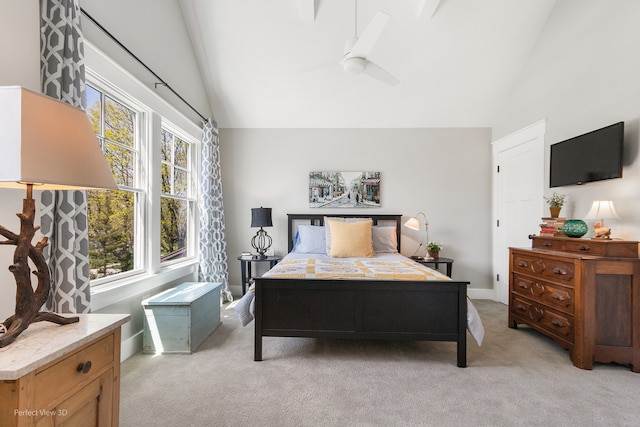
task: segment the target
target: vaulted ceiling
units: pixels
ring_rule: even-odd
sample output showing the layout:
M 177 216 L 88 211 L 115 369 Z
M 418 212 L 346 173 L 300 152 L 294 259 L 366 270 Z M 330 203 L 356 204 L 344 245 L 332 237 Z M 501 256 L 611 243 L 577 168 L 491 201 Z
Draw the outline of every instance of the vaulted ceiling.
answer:
M 334 0 L 180 0 L 216 119 L 220 127 L 232 128 L 449 127 L 491 126 L 541 32 L 557 0 L 358 0 Z M 390 16 L 367 58 L 400 80 L 395 86 L 383 83 L 365 74 L 347 74 L 341 64 L 346 40 L 361 33 L 380 10 Z

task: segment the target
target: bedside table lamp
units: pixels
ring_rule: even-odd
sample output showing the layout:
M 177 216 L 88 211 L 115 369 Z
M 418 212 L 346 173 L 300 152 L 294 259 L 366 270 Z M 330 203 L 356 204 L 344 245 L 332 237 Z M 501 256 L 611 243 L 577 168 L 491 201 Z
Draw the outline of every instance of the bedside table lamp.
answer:
M 266 252 L 270 247 L 272 243 L 272 239 L 262 227 L 272 227 L 272 208 L 251 208 L 251 227 L 261 227 L 251 241 L 252 246 L 258 253 L 258 258 L 262 259 L 266 258 Z
M 600 220 L 600 223 L 596 222 L 594 226 L 594 238 L 601 239 L 610 239 L 611 229 L 604 226 L 604 219 L 618 219 L 619 217 L 615 209 L 612 201 L 600 200 L 595 200 L 593 203 L 591 208 L 584 219 L 593 220 Z
M 404 226 L 410 229 L 417 231 L 421 231 L 421 224 L 417 218 L 421 216 L 424 218 L 424 227 L 425 233 L 418 247 L 414 253 L 411 257 L 412 259 L 421 260 L 427 260 L 432 258 L 426 255 L 426 248 L 425 251 L 425 256 L 420 256 L 416 255 L 422 247 L 426 247 L 428 241 L 428 231 L 429 223 L 426 216 L 423 212 L 418 212 L 415 217 L 412 217 L 404 223 Z
M 26 197 L 23 201 L 23 211 L 17 214 L 20 220 L 20 231 L 18 235 L 0 225 L 0 235 L 6 239 L 0 245 L 16 245 L 12 262 L 8 269 L 13 273 L 17 285 L 15 314 L 2 322 L 3 330 L 0 334 L 0 348 L 9 345 L 33 322 L 48 321 L 59 324 L 77 323 L 78 317 L 64 317 L 55 313 L 39 311 L 47 299 L 51 288 L 50 271 L 42 251 L 47 244 L 47 237 L 43 239 L 34 246 L 32 240 L 40 226 L 34 227 L 36 208 L 32 190 L 118 189 L 110 168 L 104 156 L 86 112 L 50 97 L 17 86 L 0 87 L 0 145 L 2 152 L 0 159 L 0 187 L 11 188 L 26 188 Z M 37 279 L 37 287 L 32 286 L 32 273 Z M 35 267 L 35 271 L 31 271 L 29 260 Z

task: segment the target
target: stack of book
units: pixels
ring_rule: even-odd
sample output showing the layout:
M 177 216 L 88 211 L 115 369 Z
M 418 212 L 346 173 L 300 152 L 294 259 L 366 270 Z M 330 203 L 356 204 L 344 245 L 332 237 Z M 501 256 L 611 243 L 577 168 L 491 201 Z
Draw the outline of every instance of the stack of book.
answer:
M 542 221 L 540 224 L 540 236 L 563 236 L 565 235 L 562 228 L 567 218 L 562 218 L 542 217 Z

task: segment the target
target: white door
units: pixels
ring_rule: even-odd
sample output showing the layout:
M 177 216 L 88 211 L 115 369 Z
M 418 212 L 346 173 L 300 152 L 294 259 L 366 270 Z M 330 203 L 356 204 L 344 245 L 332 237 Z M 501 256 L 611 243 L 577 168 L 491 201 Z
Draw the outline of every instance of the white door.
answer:
M 545 121 L 543 120 L 493 142 L 494 184 L 493 183 L 495 229 L 493 246 L 494 250 L 493 264 L 494 274 L 494 288 L 496 292 L 496 300 L 508 305 L 508 247 L 531 247 L 531 242 L 528 236 L 539 232 L 539 225 L 543 216 L 544 162 L 544 143 Z

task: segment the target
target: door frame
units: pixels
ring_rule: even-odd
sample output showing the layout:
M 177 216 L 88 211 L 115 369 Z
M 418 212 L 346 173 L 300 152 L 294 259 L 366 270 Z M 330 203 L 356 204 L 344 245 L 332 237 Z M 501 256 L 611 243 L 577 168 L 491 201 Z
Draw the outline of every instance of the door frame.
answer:
M 509 220 L 506 218 L 499 218 L 499 204 L 501 199 L 500 188 L 498 184 L 498 158 L 500 153 L 526 143 L 533 141 L 538 141 L 538 146 L 536 163 L 540 165 L 540 174 L 532 179 L 540 179 L 540 210 L 542 213 L 544 188 L 545 184 L 545 143 L 544 138 L 546 130 L 546 119 L 542 119 L 528 126 L 496 140 L 492 142 L 492 187 L 492 221 L 493 225 L 492 242 L 492 250 L 493 254 L 492 259 L 492 278 L 494 294 L 494 300 L 499 302 L 508 303 L 508 295 L 509 277 L 501 277 L 498 281 L 498 274 L 500 274 L 499 254 L 502 252 L 499 247 L 500 237 L 499 233 L 508 227 L 498 227 L 498 221 L 504 222 Z M 507 301 L 500 296 L 507 295 Z

